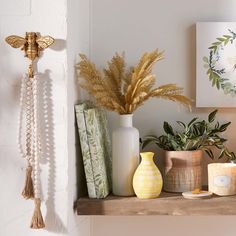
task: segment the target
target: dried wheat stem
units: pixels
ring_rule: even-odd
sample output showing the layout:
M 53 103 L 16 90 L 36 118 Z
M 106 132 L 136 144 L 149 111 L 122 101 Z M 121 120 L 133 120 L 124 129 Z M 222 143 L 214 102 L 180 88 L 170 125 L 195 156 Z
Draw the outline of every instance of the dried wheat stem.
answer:
M 97 105 L 104 107 L 109 110 L 117 112 L 121 114 L 131 114 L 141 105 L 147 100 L 152 97 L 163 98 L 179 103 L 190 108 L 191 100 L 182 95 L 182 89 L 173 84 L 164 85 L 153 89 L 155 82 L 155 77 L 152 73 L 152 69 L 155 63 L 163 58 L 163 53 L 156 50 L 150 53 L 144 53 L 136 66 L 126 71 L 124 57 L 117 54 L 108 63 L 108 67 L 103 70 L 103 73 L 99 71 L 93 63 L 84 55 L 80 55 L 82 60 L 80 62 L 77 66 L 78 77 L 79 79 L 83 78 L 84 82 L 80 85 L 91 95 L 95 98 Z

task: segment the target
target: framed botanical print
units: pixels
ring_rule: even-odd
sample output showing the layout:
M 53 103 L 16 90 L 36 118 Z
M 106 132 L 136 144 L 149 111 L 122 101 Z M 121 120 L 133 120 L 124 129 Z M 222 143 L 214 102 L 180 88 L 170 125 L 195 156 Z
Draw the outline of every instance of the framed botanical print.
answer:
M 196 107 L 236 107 L 236 22 L 202 22 L 197 24 L 197 66 L 196 97 Z

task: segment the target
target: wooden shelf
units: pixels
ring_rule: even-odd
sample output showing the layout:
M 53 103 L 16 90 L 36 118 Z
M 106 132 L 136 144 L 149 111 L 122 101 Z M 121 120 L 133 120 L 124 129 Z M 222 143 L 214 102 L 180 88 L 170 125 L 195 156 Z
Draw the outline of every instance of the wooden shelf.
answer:
M 105 199 L 98 199 L 80 198 L 76 203 L 76 210 L 78 215 L 128 215 L 126 216 L 135 215 L 236 215 L 236 196 L 223 197 L 219 197 L 215 196 L 209 199 L 195 200 L 188 200 L 183 198 L 180 194 L 166 193 L 162 193 L 160 197 L 155 199 L 142 200 L 135 197 L 125 197 L 109 196 Z

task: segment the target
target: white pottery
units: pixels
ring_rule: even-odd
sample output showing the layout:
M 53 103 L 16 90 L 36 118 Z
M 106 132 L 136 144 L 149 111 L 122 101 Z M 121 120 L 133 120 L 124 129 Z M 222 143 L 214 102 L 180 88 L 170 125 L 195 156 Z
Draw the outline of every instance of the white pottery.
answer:
M 139 164 L 139 133 L 137 129 L 133 127 L 132 123 L 132 119 L 133 115 L 131 114 L 124 115 L 120 115 L 120 127 L 113 131 L 112 138 L 112 186 L 114 195 L 123 196 L 133 196 L 134 194 L 132 183 L 134 173 Z

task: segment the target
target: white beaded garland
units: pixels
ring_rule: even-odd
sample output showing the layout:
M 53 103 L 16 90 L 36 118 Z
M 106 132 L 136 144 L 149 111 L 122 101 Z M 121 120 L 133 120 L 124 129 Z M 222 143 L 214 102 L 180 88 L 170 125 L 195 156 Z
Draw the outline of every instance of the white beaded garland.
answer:
M 39 149 L 41 145 L 39 145 L 39 135 L 38 128 L 39 124 L 38 119 L 38 79 L 36 78 L 34 78 L 33 85 L 33 94 L 34 110 L 33 114 L 34 114 L 34 152 L 34 181 L 35 185 L 34 186 L 35 194 L 35 198 L 40 198 L 40 188 L 39 183 L 40 185 L 39 170 L 39 157 L 40 153 Z
M 22 130 L 23 120 L 24 104 L 26 98 L 25 97 L 26 81 L 26 76 L 23 76 L 22 78 L 20 94 L 20 109 L 18 123 L 19 126 L 18 131 L 17 141 L 19 150 L 22 157 L 26 157 L 26 153 L 24 153 L 21 140 L 22 140 Z
M 38 109 L 38 82 L 37 75 L 30 79 L 26 74 L 22 79 L 20 97 L 20 110 L 18 124 L 19 122 L 18 134 L 17 141 L 20 154 L 22 157 L 27 159 L 29 166 L 32 166 L 33 170 L 33 176 L 34 190 L 35 198 L 40 198 L 40 178 L 39 161 L 41 149 L 41 142 L 39 132 Z M 25 140 L 23 144 L 23 136 Z

